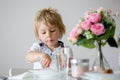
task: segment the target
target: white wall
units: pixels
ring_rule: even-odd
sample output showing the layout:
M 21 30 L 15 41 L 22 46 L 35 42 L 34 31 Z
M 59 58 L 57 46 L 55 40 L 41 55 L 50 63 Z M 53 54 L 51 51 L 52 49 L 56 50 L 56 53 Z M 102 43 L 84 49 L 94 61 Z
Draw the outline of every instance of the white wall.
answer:
M 32 65 L 26 62 L 24 58 L 25 56 L 26 51 L 29 49 L 32 44 L 32 43 L 36 41 L 34 36 L 33 29 L 33 21 L 36 10 L 37 11 L 42 8 L 50 6 L 58 9 L 63 18 L 63 20 L 67 28 L 67 32 L 65 36 L 63 37 L 63 41 L 64 41 L 66 45 L 70 45 L 72 47 L 74 54 L 75 57 L 80 58 L 89 58 L 90 60 L 90 66 L 93 61 L 97 53 L 98 52 L 94 49 L 92 50 L 84 48 L 80 46 L 79 47 L 75 46 L 72 46 L 72 45 L 68 43 L 67 38 L 70 31 L 76 24 L 78 22 L 79 18 L 83 16 L 83 15 L 86 10 L 95 9 L 100 8 L 98 7 L 110 8 L 114 11 L 112 12 L 119 12 L 120 14 L 120 5 L 119 7 L 120 0 L 0 0 L 0 75 L 8 75 L 8 71 L 10 68 L 19 67 L 31 67 Z M 118 52 L 116 48 L 112 48 L 107 45 L 103 48 L 103 52 L 109 63 L 114 70 L 118 70 L 119 69 L 118 64 Z M 116 32 L 115 34 L 115 38 L 117 41 L 117 37 L 120 32 L 120 17 L 115 19 L 117 24 Z

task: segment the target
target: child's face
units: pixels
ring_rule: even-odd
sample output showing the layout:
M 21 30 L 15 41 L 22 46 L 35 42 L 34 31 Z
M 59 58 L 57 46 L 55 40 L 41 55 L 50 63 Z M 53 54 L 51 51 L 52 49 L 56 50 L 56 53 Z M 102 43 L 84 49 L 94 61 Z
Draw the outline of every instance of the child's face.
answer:
M 58 46 L 58 40 L 60 36 L 60 32 L 57 26 L 52 25 L 48 23 L 47 25 L 42 22 L 41 22 L 38 24 L 39 28 L 38 29 L 39 39 L 43 42 L 49 47 L 54 47 Z

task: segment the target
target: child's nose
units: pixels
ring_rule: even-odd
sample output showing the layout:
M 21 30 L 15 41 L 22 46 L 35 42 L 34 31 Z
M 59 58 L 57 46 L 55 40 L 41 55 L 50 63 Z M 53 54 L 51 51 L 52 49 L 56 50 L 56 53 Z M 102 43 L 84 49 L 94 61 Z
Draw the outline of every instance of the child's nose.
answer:
M 51 37 L 51 33 L 49 32 L 47 32 L 47 37 Z

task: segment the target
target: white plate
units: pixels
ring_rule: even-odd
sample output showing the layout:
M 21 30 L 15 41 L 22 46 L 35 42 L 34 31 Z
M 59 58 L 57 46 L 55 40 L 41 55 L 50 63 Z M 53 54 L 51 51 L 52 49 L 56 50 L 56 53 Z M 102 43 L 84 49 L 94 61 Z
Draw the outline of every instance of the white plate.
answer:
M 39 70 L 29 70 L 29 72 L 33 74 L 35 78 L 44 79 L 58 79 L 56 78 L 61 77 L 60 73 L 52 71 L 48 69 L 43 69 Z

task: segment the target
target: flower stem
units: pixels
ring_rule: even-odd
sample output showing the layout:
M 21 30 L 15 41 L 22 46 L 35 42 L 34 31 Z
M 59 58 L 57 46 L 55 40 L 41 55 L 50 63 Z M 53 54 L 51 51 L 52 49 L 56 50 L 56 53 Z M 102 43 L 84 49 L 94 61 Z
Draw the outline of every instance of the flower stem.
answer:
M 102 47 L 101 43 L 101 39 L 100 41 L 97 41 L 98 45 L 98 51 L 100 64 L 99 64 L 101 69 L 104 70 L 105 70 L 104 64 L 104 60 L 102 59 L 104 58 L 102 52 L 101 45 Z

